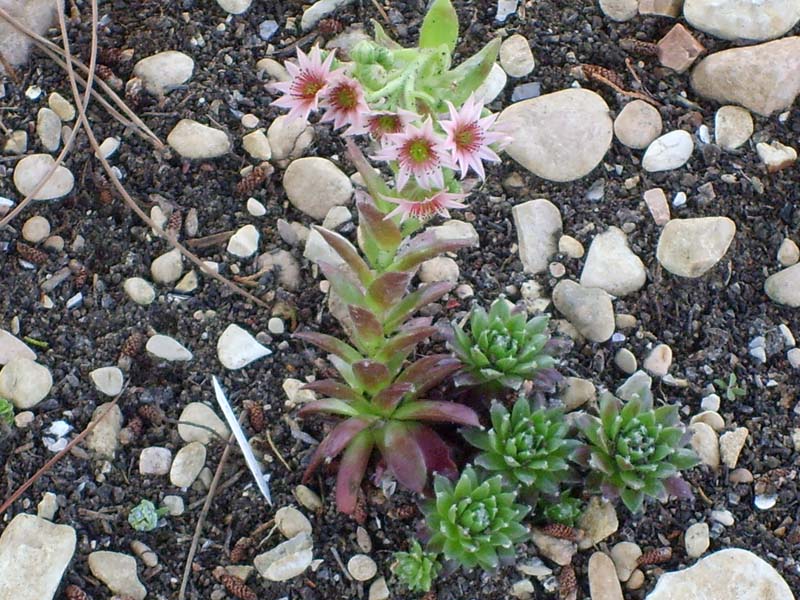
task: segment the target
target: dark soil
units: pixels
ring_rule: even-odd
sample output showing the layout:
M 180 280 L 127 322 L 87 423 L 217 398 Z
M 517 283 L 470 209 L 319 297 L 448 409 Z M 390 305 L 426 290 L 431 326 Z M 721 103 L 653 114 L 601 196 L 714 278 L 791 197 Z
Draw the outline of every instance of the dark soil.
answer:
M 714 379 L 735 371 L 748 393 L 734 402 L 723 399 L 721 412 L 728 424 L 748 427 L 751 437 L 738 462 L 756 477 L 780 483 L 776 507 L 763 512 L 754 508 L 754 484 L 730 484 L 727 470 L 694 469 L 687 476 L 697 491 L 695 501 L 653 504 L 638 518 L 619 508 L 620 528 L 607 542 L 634 541 L 644 548 L 672 546 L 673 560 L 648 570 L 645 586 L 627 597 L 640 599 L 654 586 L 659 569 L 673 570 L 687 564 L 681 533 L 691 521 L 706 520 L 709 509 L 730 509 L 737 522 L 731 527 L 712 526 L 712 549 L 746 547 L 775 565 L 792 588 L 800 591 L 797 459 L 790 433 L 800 422 L 796 407 L 800 378 L 778 346 L 763 366 L 748 357 L 748 342 L 757 335 L 773 335 L 781 322 L 800 335 L 798 310 L 777 306 L 764 296 L 763 282 L 783 237 L 800 238 L 800 171 L 795 167 L 769 176 L 756 157 L 754 141 L 778 139 L 788 144 L 800 139 L 800 112 L 793 110 L 787 120 L 756 118 L 756 138 L 739 154 L 699 150 L 684 168 L 663 174 L 647 174 L 638 169 L 641 155 L 616 143 L 593 173 L 572 184 L 549 183 L 528 174 L 511 161 L 492 169 L 464 215 L 481 235 L 481 249 L 459 255 L 462 278 L 485 304 L 502 292 L 515 299 L 526 279 L 517 256 L 510 208 L 521 201 L 544 196 L 560 206 L 566 231 L 588 245 L 595 232 L 629 223 L 631 245 L 649 269 L 649 283 L 640 293 L 615 303 L 615 312 L 635 314 L 640 324 L 623 343 L 640 358 L 651 340 L 669 343 L 676 358 L 671 374 L 688 382 L 685 388 L 658 384 L 656 396 L 683 404 L 685 417 L 698 412 L 702 389 Z M 274 310 L 256 309 L 208 280 L 189 298 L 162 293 L 149 308 L 133 304 L 121 289 L 124 278 L 149 275 L 150 261 L 169 249 L 116 198 L 108 205 L 101 201 L 96 175 L 100 170 L 83 135 L 66 162 L 79 182 L 66 200 L 34 205 L 0 234 L 0 321 L 5 329 L 18 316 L 22 333 L 50 344 L 38 359 L 52 371 L 55 384 L 29 428 L 6 431 L 0 441 L 4 498 L 26 480 L 51 456 L 40 439 L 52 421 L 63 419 L 82 431 L 102 398 L 87 377 L 97 367 L 116 364 L 124 341 L 132 332 L 172 334 L 192 349 L 196 358 L 185 365 L 163 364 L 141 353 L 133 360 L 121 406 L 127 422 L 142 404 L 155 404 L 173 421 L 189 401 L 214 401 L 209 377 L 219 375 L 235 408 L 248 399 L 262 403 L 268 415 L 269 434 L 291 469 L 287 470 L 264 443 L 275 507 L 290 505 L 311 446 L 291 434 L 296 414 L 284 408 L 283 379 L 318 374 L 318 354 L 280 334 L 269 342 L 275 353 L 237 372 L 223 371 L 216 356 L 216 340 L 229 322 L 263 333 L 273 313 L 305 328 L 336 329 L 302 249 L 287 247 L 276 232 L 277 218 L 309 222 L 288 204 L 280 184 L 280 169 L 255 196 L 268 207 L 261 220 L 262 250 L 289 248 L 303 264 L 302 292 L 290 293 L 267 276 L 255 290 Z M 195 74 L 186 86 L 159 100 L 143 95 L 135 110 L 163 140 L 180 117 L 218 123 L 239 139 L 241 112 L 254 112 L 267 124 L 279 114 L 254 65 L 268 50 L 258 36 L 258 23 L 271 17 L 283 27 L 273 40 L 280 49 L 295 39 L 282 25 L 302 13 L 302 2 L 262 0 L 218 31 L 226 16 L 213 0 L 135 3 L 116 0 L 102 4 L 101 47 L 135 48 L 136 59 L 167 49 L 183 50 L 196 60 Z M 63 584 L 78 583 L 95 598 L 108 598 L 108 590 L 90 575 L 85 558 L 97 548 L 129 552 L 131 539 L 141 539 L 158 553 L 160 565 L 140 573 L 151 597 L 175 599 L 205 488 L 185 492 L 187 511 L 150 534 L 135 533 L 127 523 L 127 512 L 144 497 L 154 501 L 179 492 L 163 478 L 149 479 L 138 474 L 138 454 L 146 446 L 181 447 L 174 423 L 150 428 L 120 451 L 106 473 L 83 452 L 70 453 L 32 487 L 3 517 L 34 510 L 44 491 L 59 497 L 58 521 L 77 528 L 79 545 Z M 507 106 L 515 84 L 538 80 L 544 94 L 572 86 L 570 68 L 581 62 L 615 69 L 633 87 L 619 40 L 628 37 L 656 42 L 674 24 L 671 19 L 642 17 L 625 24 L 611 23 L 593 4 L 578 0 L 539 0 L 526 6 L 526 19 L 511 16 L 502 28 L 493 19 L 493 1 L 458 2 L 461 23 L 468 23 L 459 52 L 466 56 L 495 34 L 520 32 L 531 41 L 538 66 L 526 80 L 510 83 L 491 108 Z M 113 159 L 135 199 L 149 210 L 157 193 L 185 211 L 196 207 L 202 236 L 253 223 L 235 189 L 241 168 L 250 162 L 237 144 L 232 154 L 212 162 L 186 162 L 168 152 L 160 153 L 93 106 L 90 112 L 97 138 L 121 134 L 124 145 Z M 689 202 L 673 213 L 679 217 L 725 215 L 737 222 L 737 237 L 725 259 L 710 273 L 698 279 L 679 279 L 661 270 L 654 256 L 658 232 L 642 200 L 643 189 L 663 187 L 669 198 L 684 190 Z M 273 511 L 259 495 L 236 452 L 223 478 L 241 477 L 215 496 L 196 557 L 188 597 L 200 599 L 226 597 L 210 572 L 229 563 L 232 544 L 272 518 Z M 355 521 L 336 513 L 330 501 L 332 473 L 323 473 L 312 486 L 325 498 L 326 511 L 310 516 L 314 526 L 315 557 L 325 560 L 317 570 L 280 585 L 253 576 L 248 582 L 261 598 L 366 598 L 366 587 L 347 578 L 333 557 L 356 554 Z M 365 484 L 367 518 L 364 524 L 375 544 L 372 553 L 396 598 L 408 597 L 390 579 L 390 557 L 417 529 L 419 513 L 398 517 L 415 499 L 402 492 L 387 500 L 372 484 Z M 661 102 L 666 131 L 683 126 L 694 132 L 700 119 L 711 126 L 716 105 L 693 96 L 686 75 L 667 74 L 653 59 L 634 57 L 633 66 L 648 90 Z M 38 54 L 20 73 L 20 84 L 7 81 L 0 115 L 8 128 L 33 130 L 39 105 L 51 90 L 70 96 L 66 77 L 46 58 Z M 436 584 L 437 599 L 504 598 L 520 574 L 507 566 L 495 574 L 457 572 Z M 67 246 L 34 269 L 23 267 L 14 248 L 22 221 L 33 214 L 45 215 Z M 613 389 L 624 377 L 612 364 L 619 342 L 575 347 L 566 357 L 562 369 Z M 70 279 L 49 294 L 56 307 L 44 309 L 39 284 L 71 260 L 82 262 L 91 274 L 80 289 Z M 389 2 L 387 8 L 401 42 L 414 42 L 424 2 Z M 87 57 L 90 38 L 90 7 L 78 1 L 81 20 L 70 25 L 73 52 Z M 335 14 L 344 26 L 382 18 L 371 2 L 361 0 Z M 309 155 L 343 157 L 341 141 L 322 126 Z M 202 258 L 232 265 L 222 244 L 199 251 Z M 585 568 L 588 552 L 574 559 L 583 596 L 589 595 Z M 596 88 L 616 114 L 627 100 L 608 89 Z M 37 103 L 24 98 L 24 90 L 36 83 L 46 92 Z M 471 301 L 450 300 L 445 317 L 467 309 Z M 582 262 L 563 258 L 568 277 L 578 277 Z M 0 180 L 0 195 L 17 198 L 9 176 Z M 590 202 L 585 193 L 604 181 L 604 199 Z M 67 311 L 64 303 L 80 290 L 85 297 L 81 306 Z M 207 464 L 214 470 L 222 450 L 212 443 Z M 301 426 L 319 440 L 323 429 L 316 421 Z M 728 45 L 698 34 L 709 51 Z M 715 199 L 697 192 L 706 183 L 714 184 Z M 518 549 L 521 559 L 537 554 L 529 544 Z M 637 174 L 642 180 L 629 191 L 623 181 Z M 243 273 L 255 272 L 254 259 L 241 263 Z M 123 80 L 130 76 L 130 66 L 114 67 Z M 263 543 L 262 550 L 281 541 L 277 533 Z M 2 157 L 0 169 L 12 168 L 15 159 Z M 538 584 L 537 597 L 556 597 Z M 198 34 L 206 41 L 202 48 L 189 43 Z M 538 277 L 548 291 L 557 281 Z M 735 174 L 736 183 L 721 181 L 722 174 Z

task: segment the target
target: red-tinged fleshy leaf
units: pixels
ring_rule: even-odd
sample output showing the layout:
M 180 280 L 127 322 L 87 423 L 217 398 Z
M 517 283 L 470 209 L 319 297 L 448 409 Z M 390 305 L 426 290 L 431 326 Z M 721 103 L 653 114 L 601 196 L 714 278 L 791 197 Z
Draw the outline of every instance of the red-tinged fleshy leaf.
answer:
M 397 334 L 388 340 L 375 357 L 379 361 L 393 364 L 399 367 L 408 355 L 417 345 L 437 332 L 437 328 L 430 326 L 425 327 L 419 327 Z
M 435 230 L 426 230 L 414 237 L 399 253 L 390 267 L 394 271 L 407 271 L 413 269 L 424 261 L 443 254 L 461 249 L 472 245 L 472 241 L 467 239 L 441 239 Z
M 405 293 L 412 278 L 413 274 L 409 272 L 390 272 L 382 275 L 374 280 L 367 290 L 367 299 L 378 306 L 383 311 L 387 310 L 400 301 Z
M 313 455 L 303 475 L 303 481 L 307 482 L 318 466 L 326 459 L 331 459 L 335 457 L 340 453 L 352 442 L 354 438 L 372 424 L 374 420 L 361 418 L 349 418 L 336 426 L 323 440 L 319 445 Z
M 414 391 L 411 395 L 411 399 L 419 398 L 423 394 L 440 383 L 455 372 L 461 367 L 461 362 L 447 354 L 441 354 L 427 356 L 413 363 L 404 369 L 402 373 L 396 378 L 395 383 L 410 383 L 414 385 Z
M 361 398 L 347 385 L 339 381 L 331 379 L 319 380 L 305 384 L 301 389 L 306 390 L 310 390 L 316 393 L 333 398 L 339 399 L 345 401 L 355 401 Z
M 424 306 L 436 301 L 453 288 L 455 284 L 448 282 L 434 282 L 425 285 L 407 296 L 399 303 L 389 311 L 384 320 L 384 330 L 389 333 L 394 331 L 415 312 Z
M 352 367 L 354 376 L 362 389 L 371 394 L 375 394 L 391 382 L 392 376 L 388 368 L 384 364 L 374 360 L 366 359 L 353 363 Z
M 416 492 L 423 492 L 427 478 L 427 469 L 423 453 L 408 425 L 391 420 L 383 429 L 378 442 L 381 453 L 389 469 L 400 484 Z
M 359 489 L 365 473 L 374 446 L 373 435 L 371 431 L 362 431 L 351 441 L 340 462 L 336 485 L 336 502 L 338 510 L 346 514 L 352 514 L 355 510 Z
M 398 328 L 397 332 L 405 332 L 413 330 L 419 327 L 427 327 L 432 325 L 433 319 L 432 317 L 416 317 L 418 318 L 413 318 L 407 321 L 401 326 Z M 436 327 L 438 333 L 439 331 L 439 327 Z
M 356 143 L 350 138 L 346 138 L 347 154 L 361 176 L 365 183 L 367 188 L 373 197 L 379 198 L 383 196 L 392 193 L 379 173 L 374 169 Z
M 399 404 L 406 395 L 414 391 L 414 386 L 409 383 L 395 383 L 382 390 L 372 398 L 372 402 L 381 409 L 387 411 L 391 410 Z
M 360 225 L 363 229 L 363 234 L 373 240 L 379 249 L 385 252 L 395 252 L 402 242 L 402 233 L 395 223 L 390 220 L 385 219 L 386 214 L 377 208 L 371 198 L 365 194 L 357 194 L 356 199 Z M 398 272 L 404 269 L 393 269 Z
M 333 398 L 328 398 L 309 402 L 303 405 L 299 411 L 299 416 L 304 417 L 315 414 L 322 413 L 336 414 L 341 416 L 354 417 L 359 415 L 359 412 L 349 404 L 341 400 Z
M 451 479 L 458 477 L 458 468 L 452 459 L 451 450 L 438 434 L 429 427 L 421 424 L 413 428 L 413 434 L 423 454 L 428 472 L 435 474 L 440 474 Z
M 382 346 L 384 342 L 383 327 L 381 323 L 375 315 L 367 309 L 351 304 L 348 308 L 354 329 L 353 333 L 361 342 L 365 346 L 371 351 L 373 351 Z
M 306 341 L 316 346 L 325 351 L 338 356 L 348 363 L 352 363 L 363 359 L 363 356 L 354 348 L 345 342 L 329 335 L 316 332 L 303 331 L 305 332 L 294 332 L 293 337 Z
M 374 276 L 366 262 L 362 259 L 357 250 L 349 241 L 339 234 L 319 226 L 314 226 L 314 228 L 352 270 L 356 275 L 363 286 L 367 287 L 373 282 Z
M 335 266 L 324 261 L 318 261 L 317 264 L 325 277 L 330 283 L 333 290 L 348 304 L 363 305 L 365 300 L 364 298 L 365 290 L 351 271 L 343 266 Z
M 403 405 L 393 414 L 393 418 L 398 420 L 425 421 L 459 424 L 480 427 L 479 419 L 475 411 L 465 405 L 453 402 L 421 400 L 421 401 L 408 402 Z

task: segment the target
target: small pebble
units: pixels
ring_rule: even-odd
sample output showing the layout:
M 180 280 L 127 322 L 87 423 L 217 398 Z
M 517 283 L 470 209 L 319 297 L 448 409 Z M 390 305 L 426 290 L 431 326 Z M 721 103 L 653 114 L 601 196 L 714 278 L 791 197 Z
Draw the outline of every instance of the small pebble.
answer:
M 265 206 L 261 202 L 256 199 L 251 197 L 247 200 L 246 207 L 248 211 L 252 216 L 259 217 L 263 216 L 267 213 Z
M 288 539 L 290 539 L 301 533 L 311 534 L 313 530 L 311 523 L 298 509 L 289 506 L 278 509 L 275 515 L 275 523 L 281 533 Z
M 617 367 L 625 373 L 632 374 L 637 370 L 637 362 L 635 357 L 631 351 L 626 348 L 620 348 L 617 352 L 614 358 L 614 361 Z
M 241 125 L 247 129 L 253 129 L 257 127 L 259 123 L 259 118 L 255 115 L 251 113 L 246 113 L 241 118 Z
M 269 319 L 267 327 L 270 333 L 278 335 L 285 333 L 285 325 L 282 319 L 277 317 L 273 317 Z
M 690 526 L 685 532 L 684 541 L 687 554 L 690 558 L 697 558 L 703 555 L 710 545 L 709 532 L 709 526 L 705 523 L 697 523 Z
M 172 453 L 168 448 L 152 446 L 142 449 L 139 458 L 139 473 L 143 475 L 165 475 L 169 472 L 172 461 Z
M 50 233 L 50 224 L 46 218 L 37 215 L 26 220 L 22 227 L 22 235 L 25 240 L 31 243 L 37 244 L 47 238 Z
M 499 54 L 500 63 L 502 67 L 509 76 L 517 78 L 523 77 L 529 74 L 533 71 L 535 64 L 534 58 L 528 40 L 523 36 L 519 34 L 515 34 L 504 40 L 500 47 Z
M 354 579 L 358 581 L 367 581 L 373 578 L 377 573 L 377 566 L 374 560 L 365 554 L 356 554 L 347 562 L 347 570 Z
M 794 265 L 800 261 L 800 249 L 794 241 L 788 238 L 785 238 L 780 245 L 777 256 L 777 260 L 782 266 L 787 267 Z

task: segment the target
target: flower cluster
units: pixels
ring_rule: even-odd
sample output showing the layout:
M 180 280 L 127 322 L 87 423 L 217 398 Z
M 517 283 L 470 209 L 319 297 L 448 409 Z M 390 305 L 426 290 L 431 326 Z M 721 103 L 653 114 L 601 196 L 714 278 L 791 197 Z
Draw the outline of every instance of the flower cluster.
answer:
M 471 171 L 483 180 L 485 176 L 484 162 L 500 162 L 497 151 L 510 140 L 495 124 L 497 115 L 488 113 L 472 92 L 459 107 L 449 100 L 438 100 L 436 94 L 417 90 L 415 85 L 428 64 L 442 57 L 438 54 L 420 50 L 416 60 L 408 62 L 408 49 L 391 51 L 383 46 L 377 57 L 364 48 L 351 54 L 366 64 L 383 59 L 393 65 L 400 64 L 393 79 L 379 90 L 369 91 L 369 78 L 363 70 L 364 64 L 339 63 L 332 51 L 326 57 L 316 45 L 308 55 L 298 48 L 297 63 L 286 63 L 291 80 L 272 85 L 283 95 L 272 104 L 289 110 L 289 117 L 307 120 L 312 112 L 322 111 L 320 122 L 330 122 L 346 136 L 368 135 L 378 147 L 372 158 L 389 164 L 394 174 L 394 189 L 377 191 L 380 200 L 396 206 L 386 217 L 423 222 L 434 216 L 449 217 L 449 209 L 465 208 L 458 178 L 465 179 Z M 392 91 L 402 82 L 406 102 L 395 100 Z

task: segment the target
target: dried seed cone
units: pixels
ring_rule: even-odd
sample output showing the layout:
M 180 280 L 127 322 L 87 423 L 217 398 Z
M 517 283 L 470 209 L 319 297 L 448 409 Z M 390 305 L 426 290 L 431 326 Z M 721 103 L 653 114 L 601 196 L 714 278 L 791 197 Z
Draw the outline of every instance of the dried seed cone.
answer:
M 244 562 L 248 557 L 251 549 L 255 541 L 250 537 L 241 537 L 235 544 L 230 553 L 230 559 L 232 563 L 237 564 Z
M 236 189 L 238 194 L 243 196 L 250 195 L 263 184 L 268 175 L 266 169 L 260 167 L 256 167 L 238 183 Z
M 574 569 L 571 564 L 563 567 L 558 577 L 559 591 L 559 600 L 574 600 L 577 594 L 577 579 Z
M 17 242 L 16 246 L 17 252 L 22 259 L 33 264 L 40 265 L 48 261 L 48 257 L 46 253 L 38 249 L 21 242 Z
M 65 596 L 66 600 L 90 600 L 90 597 L 79 586 L 72 584 L 66 587 L 65 592 Z
M 337 19 L 331 18 L 327 18 L 319 21 L 318 26 L 317 26 L 320 33 L 327 36 L 335 35 L 343 31 L 344 27 L 341 21 Z
M 132 332 L 124 342 L 121 349 L 121 354 L 132 358 L 139 354 L 143 349 L 147 340 L 146 336 L 139 332 Z
M 165 228 L 167 232 L 176 234 L 180 231 L 183 221 L 182 213 L 178 210 L 174 210 L 171 214 L 168 220 Z
M 230 594 L 241 600 L 259 600 L 254 591 L 240 578 L 228 573 L 222 568 L 218 566 L 213 573 L 217 580 L 221 582 Z
M 583 532 L 580 530 L 561 523 L 550 523 L 541 527 L 540 530 L 545 534 L 551 537 L 573 541 L 578 541 L 583 538 Z
M 262 406 L 255 402 L 249 401 L 245 405 L 248 411 L 248 418 L 251 428 L 258 433 L 262 432 L 265 428 L 265 422 L 266 420 Z
M 641 555 L 637 561 L 637 565 L 641 566 L 658 564 L 668 562 L 672 557 L 672 549 L 669 547 L 661 547 L 663 548 L 652 549 L 645 552 Z
M 137 414 L 145 421 L 153 425 L 160 425 L 164 419 L 164 413 L 157 407 L 150 404 L 138 406 Z

